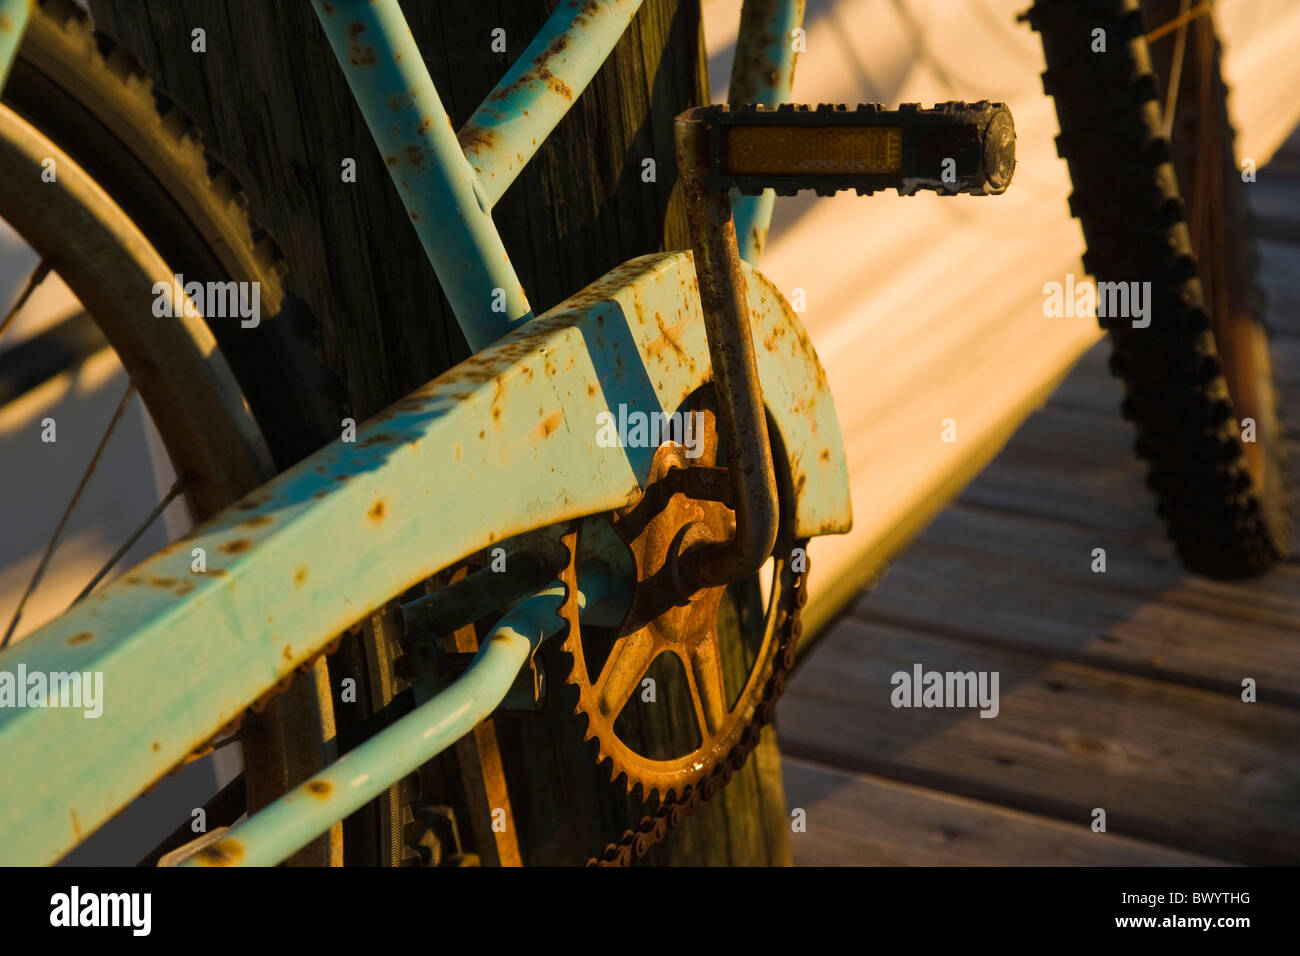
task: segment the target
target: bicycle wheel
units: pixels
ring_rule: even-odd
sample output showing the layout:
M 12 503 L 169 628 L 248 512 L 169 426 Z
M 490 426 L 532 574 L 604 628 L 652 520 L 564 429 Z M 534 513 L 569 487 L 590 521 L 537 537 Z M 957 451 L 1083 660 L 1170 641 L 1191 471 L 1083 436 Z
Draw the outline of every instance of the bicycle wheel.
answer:
M 272 240 L 248 220 L 247 202 L 232 175 L 208 153 L 185 115 L 143 76 L 128 53 L 92 30 L 86 14 L 67 0 L 44 0 L 34 10 L 0 107 L 0 142 L 6 175 L 0 178 L 0 214 L 60 276 L 86 308 L 121 362 L 157 427 L 178 475 L 191 475 L 184 491 L 194 518 L 200 522 L 322 443 L 338 422 L 337 385 L 316 359 L 310 314 L 285 290 L 280 256 Z M 322 669 L 315 679 L 303 679 L 242 729 L 248 806 L 259 807 L 320 768 L 328 757 L 333 715 Z M 259 283 L 261 318 L 256 327 L 244 327 L 238 319 L 157 318 L 152 308 L 154 282 L 170 282 L 177 273 L 190 281 Z M 342 840 L 338 832 L 297 857 L 301 862 L 338 862 Z M 55 181 L 43 182 L 44 161 L 54 159 Z
M 1284 475 L 1284 449 L 1254 268 L 1243 183 L 1237 169 L 1213 22 L 1180 0 L 1094 0 L 1038 0 L 1027 17 L 1042 38 L 1045 56 L 1044 90 L 1054 98 L 1061 130 L 1057 149 L 1068 164 L 1074 187 L 1069 206 L 1082 225 L 1087 247 L 1084 265 L 1100 284 L 1150 281 L 1149 325 L 1118 316 L 1100 318 L 1112 344 L 1111 368 L 1126 384 L 1123 412 L 1137 427 L 1136 452 L 1149 463 L 1148 482 L 1182 562 L 1189 570 L 1224 580 L 1261 574 L 1290 552 L 1290 527 Z

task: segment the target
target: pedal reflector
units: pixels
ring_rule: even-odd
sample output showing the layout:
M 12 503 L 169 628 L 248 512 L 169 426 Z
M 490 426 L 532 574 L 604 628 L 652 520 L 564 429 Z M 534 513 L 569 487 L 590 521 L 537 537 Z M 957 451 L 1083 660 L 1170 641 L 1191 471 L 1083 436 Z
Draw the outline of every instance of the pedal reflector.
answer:
M 769 175 L 855 175 L 860 174 L 893 175 L 902 171 L 902 130 L 898 127 L 835 127 L 765 126 L 731 126 L 724 131 L 723 166 L 731 175 L 746 176 Z

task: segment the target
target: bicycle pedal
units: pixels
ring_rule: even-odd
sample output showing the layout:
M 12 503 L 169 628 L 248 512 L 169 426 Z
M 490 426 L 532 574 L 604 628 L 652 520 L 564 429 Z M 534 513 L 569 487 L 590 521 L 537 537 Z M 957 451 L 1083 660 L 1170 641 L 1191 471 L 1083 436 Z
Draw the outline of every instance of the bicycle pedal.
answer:
M 771 187 L 778 195 L 791 195 L 801 190 L 812 190 L 822 196 L 853 188 L 861 196 L 892 187 L 905 197 L 926 189 L 944 195 L 996 195 L 1005 191 L 1013 176 L 1015 164 L 1015 134 L 1012 115 L 1005 104 L 983 101 L 975 103 L 947 102 L 925 109 L 916 104 L 904 104 L 892 111 L 878 104 L 816 106 L 783 104 L 774 109 L 757 106 L 715 106 L 689 110 L 687 116 L 710 127 L 709 167 L 701 179 L 709 188 L 732 188 L 750 196 Z

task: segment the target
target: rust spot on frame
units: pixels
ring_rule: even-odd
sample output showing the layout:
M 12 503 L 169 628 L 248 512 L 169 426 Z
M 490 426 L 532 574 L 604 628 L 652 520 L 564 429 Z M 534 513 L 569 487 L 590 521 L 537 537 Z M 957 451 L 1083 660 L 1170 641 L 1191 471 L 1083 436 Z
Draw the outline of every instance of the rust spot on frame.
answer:
M 375 502 L 367 512 L 367 517 L 372 521 L 377 523 L 382 521 L 385 515 L 386 506 L 384 501 L 381 499 Z
M 677 327 L 669 328 L 660 312 L 656 311 L 654 316 L 656 325 L 660 333 L 660 338 L 646 346 L 647 353 L 652 356 L 657 355 L 666 347 L 671 349 L 680 361 L 689 357 L 679 342 L 676 332 Z
M 93 633 L 88 631 L 82 631 L 68 638 L 66 642 L 69 645 L 75 645 L 87 642 L 93 639 Z
M 465 153 L 473 155 L 493 148 L 496 138 L 495 133 L 476 124 L 469 124 L 457 134 L 457 141 Z
M 296 587 L 302 587 L 306 582 L 308 575 L 308 570 L 305 565 L 301 565 L 294 571 L 294 583 Z
M 564 422 L 564 415 L 562 409 L 558 409 L 543 420 L 533 431 L 531 438 L 535 441 L 539 441 L 544 440 L 561 427 Z
M 409 144 L 403 148 L 409 163 L 417 169 L 423 169 L 429 159 L 427 151 L 421 144 Z
M 273 522 L 274 518 L 266 514 L 261 514 L 249 518 L 242 522 L 241 526 L 246 527 L 259 527 L 264 526 Z
M 251 548 L 251 542 L 247 539 L 236 539 L 220 546 L 219 550 L 224 553 L 229 554 L 237 554 L 245 552 Z
M 537 74 L 540 79 L 553 91 L 567 100 L 572 100 L 573 96 L 571 89 L 562 80 L 557 77 L 546 67 L 543 66 L 538 68 Z
M 581 12 L 575 17 L 573 22 L 578 26 L 585 26 L 589 20 L 597 14 L 599 10 L 599 4 L 596 0 L 573 0 L 569 5 L 574 8 L 581 8 Z
M 314 795 L 324 798 L 331 794 L 333 789 L 329 782 L 321 780 L 313 780 L 308 785 L 308 790 Z
M 196 858 L 201 865 L 222 867 L 237 865 L 244 855 L 244 848 L 239 840 L 232 838 L 225 838 L 200 851 Z
M 375 50 L 373 46 L 362 42 L 360 38 L 365 31 L 365 26 L 360 21 L 355 21 L 346 28 L 349 38 L 349 61 L 355 66 L 373 66 L 377 61 Z

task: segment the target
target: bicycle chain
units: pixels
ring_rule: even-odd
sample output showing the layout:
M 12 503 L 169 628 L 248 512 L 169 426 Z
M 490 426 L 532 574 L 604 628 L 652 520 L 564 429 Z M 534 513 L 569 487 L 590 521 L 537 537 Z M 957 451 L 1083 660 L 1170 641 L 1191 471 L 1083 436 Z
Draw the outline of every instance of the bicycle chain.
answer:
M 742 738 L 718 764 L 711 776 L 681 796 L 665 801 L 654 813 L 645 815 L 635 828 L 626 830 L 619 840 L 608 843 L 599 855 L 588 859 L 587 866 L 608 867 L 628 867 L 634 859 L 641 859 L 655 846 L 660 843 L 704 802 L 716 795 L 743 766 L 750 753 L 757 747 L 763 727 L 772 722 L 776 704 L 784 690 L 786 676 L 794 665 L 798 642 L 802 634 L 801 612 L 807 601 L 806 580 L 809 568 L 807 553 L 808 539 L 801 539 L 794 544 L 803 554 L 804 570 L 798 574 L 792 570 L 788 561 L 781 565 L 783 592 L 781 613 L 785 619 L 780 626 L 779 644 L 772 673 L 765 685 L 761 700 Z

